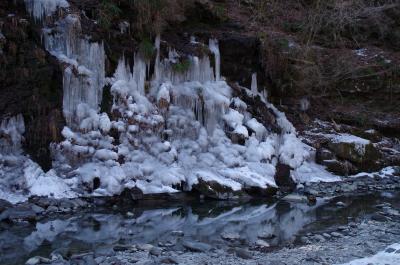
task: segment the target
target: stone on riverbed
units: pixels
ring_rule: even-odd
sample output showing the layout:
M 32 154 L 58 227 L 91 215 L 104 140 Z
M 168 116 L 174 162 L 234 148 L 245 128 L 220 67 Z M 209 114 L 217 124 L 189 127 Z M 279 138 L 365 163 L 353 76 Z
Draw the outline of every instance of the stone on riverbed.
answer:
M 205 243 L 192 241 L 183 241 L 182 244 L 185 248 L 191 251 L 196 252 L 206 252 L 210 250 L 211 250 L 212 247 L 209 245 Z

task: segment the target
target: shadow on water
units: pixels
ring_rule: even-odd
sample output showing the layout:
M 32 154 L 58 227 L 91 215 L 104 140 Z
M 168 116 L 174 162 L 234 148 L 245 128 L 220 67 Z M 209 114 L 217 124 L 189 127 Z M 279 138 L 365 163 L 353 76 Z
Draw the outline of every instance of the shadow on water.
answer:
M 134 208 L 114 211 L 104 209 L 93 213 L 79 213 L 72 216 L 65 216 L 41 221 L 35 225 L 25 224 L 18 224 L 6 227 L 0 225 L 0 264 L 23 264 L 29 257 L 38 255 L 47 257 L 54 251 L 69 255 L 93 251 L 103 248 L 110 248 L 117 244 L 164 244 L 175 250 L 182 250 L 181 240 L 188 240 L 205 242 L 219 248 L 225 248 L 234 245 L 252 246 L 261 237 L 272 246 L 278 247 L 295 243 L 300 236 L 310 232 L 324 231 L 347 223 L 352 220 L 366 218 L 377 210 L 375 206 L 384 202 L 392 203 L 393 207 L 400 208 L 400 194 L 396 192 L 387 192 L 344 197 L 338 197 L 328 201 L 319 201 L 314 206 L 298 203 L 290 203 L 285 201 L 273 202 L 253 202 L 242 203 L 236 202 L 198 201 L 182 205 L 161 206 L 151 208 L 138 206 Z M 233 236 L 239 235 L 240 239 L 231 242 L 223 241 L 221 234 Z M 347 206 L 339 207 L 335 204 L 340 200 Z M 173 231 L 182 231 L 185 236 L 181 237 Z

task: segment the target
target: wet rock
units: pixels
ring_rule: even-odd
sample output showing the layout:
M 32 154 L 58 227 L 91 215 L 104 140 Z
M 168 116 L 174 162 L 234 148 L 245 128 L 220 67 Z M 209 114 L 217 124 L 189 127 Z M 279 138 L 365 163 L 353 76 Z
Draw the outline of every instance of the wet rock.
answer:
M 209 245 L 205 243 L 200 242 L 188 241 L 183 241 L 182 244 L 185 248 L 191 251 L 196 252 L 206 252 L 210 250 L 211 250 L 212 247 Z
M 125 188 L 120 195 L 121 201 L 125 202 L 136 201 L 142 199 L 144 195 L 142 191 L 142 190 L 136 187 L 132 187 L 134 188 Z
M 243 259 L 252 259 L 253 257 L 252 253 L 249 251 L 245 249 L 237 248 L 235 250 L 235 254 L 239 257 Z
M 290 173 L 292 169 L 290 166 L 280 163 L 279 162 L 276 168 L 275 180 L 277 185 L 282 188 L 283 187 L 291 191 L 295 189 L 296 188 L 296 184 L 292 178 Z
M 204 180 L 200 178 L 197 184 L 193 185 L 192 188 L 205 196 L 210 198 L 223 200 L 234 199 L 238 199 L 238 198 L 246 196 L 243 191 L 235 191 L 231 188 L 227 186 L 221 184 L 215 181 L 204 181 Z

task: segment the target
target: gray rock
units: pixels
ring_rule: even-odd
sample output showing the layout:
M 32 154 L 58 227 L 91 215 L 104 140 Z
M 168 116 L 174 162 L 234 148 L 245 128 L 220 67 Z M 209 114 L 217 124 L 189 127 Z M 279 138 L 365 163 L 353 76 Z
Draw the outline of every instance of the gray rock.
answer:
M 37 205 L 33 204 L 31 207 L 33 211 L 37 214 L 41 214 L 46 211 L 45 210 L 45 209 Z
M 331 235 L 334 237 L 338 237 L 336 238 L 341 237 L 344 236 L 340 233 L 336 232 L 332 232 Z
M 371 217 L 371 221 L 372 220 L 380 222 L 384 222 L 388 220 L 387 217 L 384 216 L 380 214 L 375 213 L 375 215 L 374 213 Z
M 179 264 L 178 260 L 174 257 L 161 257 L 159 260 L 160 263 L 163 264 Z
M 154 249 L 154 246 L 150 244 L 137 244 L 136 246 L 138 250 L 145 251 L 150 251 L 153 247 Z
M 31 258 L 26 261 L 25 265 L 34 265 L 43 263 L 48 264 L 51 262 L 50 259 L 44 258 L 45 257 L 36 256 Z
M 171 235 L 175 236 L 179 236 L 180 237 L 184 236 L 184 232 L 179 230 L 175 231 L 173 231 L 172 230 Z
M 224 232 L 221 234 L 221 238 L 225 240 L 234 241 L 240 239 L 240 235 L 237 233 L 232 233 Z
M 7 219 L 14 220 L 26 220 L 31 221 L 36 220 L 37 215 L 32 209 L 29 205 L 23 205 L 12 208 L 10 208 L 6 210 L 0 214 L 0 221 L 3 220 Z
M 152 247 L 154 248 L 150 249 L 149 253 L 154 256 L 160 256 L 162 252 L 162 249 L 158 247 Z
M 244 249 L 238 248 L 235 249 L 235 254 L 239 257 L 243 259 L 252 259 L 253 257 L 252 253 L 249 251 Z
M 188 241 L 183 241 L 182 244 L 185 248 L 191 251 L 198 252 L 206 252 L 210 250 L 211 250 L 212 247 L 209 245 L 205 243 L 200 242 Z
M 324 242 L 327 240 L 321 235 L 316 235 L 314 236 L 315 240 L 316 240 L 320 242 Z

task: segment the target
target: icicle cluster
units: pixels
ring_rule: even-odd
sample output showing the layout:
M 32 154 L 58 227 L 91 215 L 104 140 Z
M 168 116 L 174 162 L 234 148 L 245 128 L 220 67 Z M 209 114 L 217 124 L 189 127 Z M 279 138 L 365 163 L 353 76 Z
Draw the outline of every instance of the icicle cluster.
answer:
M 43 21 L 44 18 L 50 15 L 55 12 L 58 8 L 66 8 L 70 6 L 66 0 L 24 0 L 25 2 L 26 7 L 29 13 L 33 16 L 36 21 Z
M 3 120 L 0 125 L 0 154 L 13 154 L 22 152 L 21 146 L 23 139 L 23 135 L 25 131 L 25 126 L 23 117 L 20 113 L 19 115 Z
M 81 36 L 81 27 L 79 17 L 75 15 L 68 15 L 55 23 L 55 28 L 45 28 L 43 31 L 43 39 L 45 47 L 50 53 L 58 58 L 62 62 L 66 64 L 63 77 L 63 89 L 64 93 L 63 100 L 63 112 L 68 125 L 72 127 L 79 125 L 83 117 L 77 113 L 77 107 L 82 103 L 97 111 L 102 99 L 102 93 L 105 82 L 105 53 L 102 43 L 90 42 L 90 40 Z

